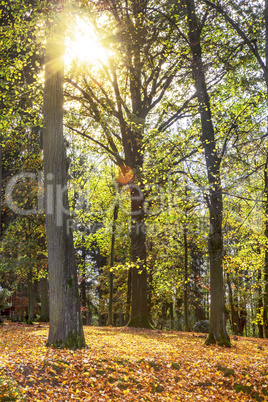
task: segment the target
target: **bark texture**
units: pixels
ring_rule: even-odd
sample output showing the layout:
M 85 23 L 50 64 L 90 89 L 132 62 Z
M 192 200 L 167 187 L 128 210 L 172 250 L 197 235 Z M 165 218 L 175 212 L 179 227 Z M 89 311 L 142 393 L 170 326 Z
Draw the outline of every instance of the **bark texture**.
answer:
M 63 132 L 63 78 L 64 68 L 63 59 L 64 49 L 59 22 L 55 22 L 51 36 L 47 39 L 46 54 L 44 100 L 44 158 L 46 202 L 46 226 L 48 253 L 50 305 L 49 313 L 50 319 L 49 334 L 47 344 L 56 347 L 63 347 L 75 349 L 85 347 L 85 342 L 81 318 L 76 265 L 73 240 L 73 236 L 68 224 L 70 218 L 69 213 L 67 186 L 67 166 Z
M 117 202 L 114 208 L 113 219 L 112 232 L 111 247 L 110 264 L 109 285 L 109 298 L 108 319 L 108 325 L 112 325 L 113 307 L 113 293 L 114 289 L 113 280 L 113 274 L 114 258 L 115 238 L 115 236 L 116 224 L 118 216 L 119 205 Z
M 263 314 L 264 332 L 264 336 L 268 339 L 268 249 L 268 245 L 266 245 L 264 267 L 264 307 Z M 267 244 L 268 242 L 268 153 L 266 156 L 266 161 L 264 173 L 264 192 L 265 202 L 264 206 L 265 220 L 265 234 Z M 266 64 L 265 62 L 266 71 L 264 72 L 264 76 L 266 83 L 267 93 L 268 95 L 268 0 L 265 0 L 265 54 L 265 58 Z M 268 133 L 268 126 L 267 131 Z
M 144 196 L 140 187 L 132 186 L 131 189 L 131 243 L 132 261 L 135 265 L 132 269 L 132 280 L 131 317 L 128 326 L 134 327 L 151 328 L 152 327 L 149 321 L 147 297 L 147 280 L 146 257 L 146 237 L 144 215 Z
M 265 253 L 264 270 L 264 307 L 263 314 L 264 334 L 265 338 L 268 338 L 268 245 L 267 243 L 266 245 Z M 265 185 L 264 188 L 264 203 L 265 223 L 265 233 L 266 241 L 268 244 L 268 155 L 267 158 L 264 173 L 264 181 Z

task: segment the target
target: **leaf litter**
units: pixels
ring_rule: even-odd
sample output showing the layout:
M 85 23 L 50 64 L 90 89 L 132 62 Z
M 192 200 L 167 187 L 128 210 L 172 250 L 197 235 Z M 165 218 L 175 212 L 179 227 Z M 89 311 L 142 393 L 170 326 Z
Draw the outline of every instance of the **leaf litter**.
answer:
M 236 337 L 232 339 L 232 349 L 227 349 L 216 346 L 204 346 L 204 339 L 191 333 L 128 328 L 98 327 L 85 326 L 84 330 L 88 348 L 81 350 L 54 349 L 45 347 L 48 333 L 48 324 L 29 325 L 6 322 L 0 329 L 0 401 L 75 401 L 209 401 L 268 401 L 268 339 Z

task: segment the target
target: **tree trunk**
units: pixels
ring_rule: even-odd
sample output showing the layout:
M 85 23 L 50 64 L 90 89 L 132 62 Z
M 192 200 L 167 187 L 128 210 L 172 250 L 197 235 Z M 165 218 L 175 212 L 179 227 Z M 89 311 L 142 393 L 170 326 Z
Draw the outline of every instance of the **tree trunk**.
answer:
M 2 160 L 2 136 L 0 133 L 0 239 L 2 235 L 2 169 L 3 165 Z
M 108 325 L 112 325 L 113 309 L 113 269 L 112 271 L 114 264 L 114 255 L 115 237 L 116 223 L 118 215 L 119 206 L 118 202 L 114 207 L 113 220 L 112 229 L 111 250 L 110 263 L 109 284 L 109 300 L 108 321 Z
M 196 88 L 202 127 L 201 141 L 204 149 L 206 162 L 209 186 L 210 190 L 208 199 L 210 219 L 210 231 L 208 243 L 210 263 L 210 293 L 211 297 L 210 316 L 210 330 L 209 335 L 206 341 L 207 344 L 216 343 L 225 346 L 230 346 L 230 339 L 226 331 L 226 324 L 224 314 L 224 297 L 223 274 L 222 260 L 223 256 L 222 217 L 222 192 L 220 176 L 220 159 L 217 154 L 213 123 L 212 122 L 210 103 L 205 77 L 202 55 L 200 31 L 195 12 L 195 0 L 184 0 L 187 7 L 189 34 L 188 34 L 193 58 L 192 67 L 193 76 Z
M 258 284 L 257 289 L 257 299 L 258 297 L 257 306 L 258 323 L 259 337 L 259 338 L 263 338 L 264 336 L 264 327 L 262 323 L 263 315 L 263 306 L 262 289 L 261 272 L 262 271 L 258 270 L 257 283 Z
M 64 41 L 59 22 L 54 21 L 53 34 L 47 39 L 45 71 L 44 106 L 44 157 L 45 179 L 46 221 L 49 275 L 50 308 L 49 312 L 50 320 L 49 333 L 47 345 L 74 349 L 85 347 L 85 342 L 81 318 L 76 264 L 73 240 L 73 236 L 68 224 L 69 210 L 67 187 L 67 164 L 63 133 L 63 83 L 64 67 L 63 63 L 64 49 Z M 64 2 L 58 1 L 59 10 Z
M 136 265 L 132 267 L 132 287 L 131 310 L 131 317 L 129 322 L 127 325 L 131 327 L 152 328 L 151 324 L 150 324 L 148 315 L 147 292 L 147 281 L 146 258 L 146 247 L 145 242 L 146 236 L 145 232 L 144 211 L 144 197 L 141 188 L 135 185 L 130 185 L 131 197 L 131 240 L 132 262 Z
M 48 286 L 48 280 L 45 276 L 45 278 L 41 278 L 40 282 L 41 290 L 41 308 L 40 321 L 43 322 L 48 322 L 49 320 L 49 305 Z
M 28 302 L 28 314 L 27 323 L 29 324 L 33 324 L 34 314 L 33 315 L 34 301 L 34 296 L 33 281 L 32 274 L 32 270 L 30 267 L 27 277 L 27 284 Z
M 127 292 L 126 309 L 126 324 L 128 323 L 130 319 L 131 307 L 131 296 L 132 290 L 131 292 L 132 286 L 132 268 L 129 268 L 128 272 L 127 285 Z
M 80 287 L 81 301 L 81 305 L 83 309 L 82 316 L 82 324 L 85 325 L 87 324 L 87 314 L 86 316 L 87 311 L 86 292 L 86 249 L 83 245 L 82 250 L 82 254 L 81 258 L 83 265 L 82 279 Z
M 265 337 L 268 338 L 268 154 L 267 157 L 264 172 L 264 202 L 265 224 L 265 228 L 266 246 L 265 251 L 264 272 L 264 308 L 263 312 L 264 334 Z
M 189 327 L 188 316 L 188 251 L 187 232 L 187 227 L 185 223 L 183 230 L 184 244 L 184 330 L 188 332 L 190 331 Z
M 234 305 L 233 295 L 231 283 L 229 274 L 227 272 L 227 283 L 229 291 L 229 297 L 231 312 L 232 329 L 234 333 L 234 334 L 238 335 L 239 327 L 238 307 Z
M 171 301 L 169 305 L 170 313 L 170 327 L 172 331 L 174 328 L 174 312 L 173 305 L 173 301 Z

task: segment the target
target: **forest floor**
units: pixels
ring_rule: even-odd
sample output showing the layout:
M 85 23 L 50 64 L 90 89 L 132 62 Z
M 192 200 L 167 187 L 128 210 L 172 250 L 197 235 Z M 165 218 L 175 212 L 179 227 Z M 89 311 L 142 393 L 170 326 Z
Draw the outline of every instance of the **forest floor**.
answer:
M 268 341 L 255 338 L 232 337 L 232 349 L 227 349 L 216 346 L 204 346 L 205 335 L 171 331 L 143 330 L 123 327 L 119 328 L 105 327 L 84 327 L 88 349 L 76 351 L 54 349 L 45 347 L 48 331 L 48 325 L 44 324 L 25 325 L 6 322 L 0 329 L 0 401 L 98 401 L 229 401 L 268 401 Z

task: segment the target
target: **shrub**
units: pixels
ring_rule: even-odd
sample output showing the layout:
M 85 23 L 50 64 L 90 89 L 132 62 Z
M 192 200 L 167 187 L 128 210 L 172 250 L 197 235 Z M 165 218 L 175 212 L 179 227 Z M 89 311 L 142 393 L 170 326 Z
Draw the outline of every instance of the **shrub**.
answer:
M 193 331 L 196 332 L 205 333 L 209 333 L 209 321 L 207 320 L 202 320 L 197 322 L 196 322 L 193 327 Z

